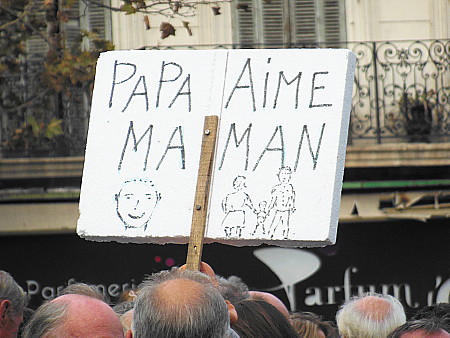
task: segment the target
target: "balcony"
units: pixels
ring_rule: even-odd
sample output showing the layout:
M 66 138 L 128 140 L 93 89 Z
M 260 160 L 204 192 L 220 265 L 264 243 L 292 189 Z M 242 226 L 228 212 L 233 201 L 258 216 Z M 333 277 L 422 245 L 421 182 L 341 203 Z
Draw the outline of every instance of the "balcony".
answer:
M 425 220 L 435 217 L 448 217 L 450 196 L 449 170 L 450 166 L 449 100 L 450 88 L 450 40 L 430 41 L 366 42 L 341 43 L 341 46 L 353 50 L 357 57 L 349 131 L 344 182 L 340 218 L 341 222 L 389 220 L 403 218 Z M 37 61 L 22 65 L 22 75 L 0 77 L 3 98 L 7 91 L 10 96 L 0 104 L 0 214 L 5 215 L 0 223 L 0 234 L 73 232 L 78 214 L 78 202 L 84 158 L 84 147 L 90 109 L 88 95 L 76 87 L 71 98 L 59 97 L 40 91 L 40 67 Z M 219 45 L 215 46 L 174 46 L 164 49 L 275 48 L 282 46 L 252 46 Z M 50 139 L 46 139 L 47 128 L 52 126 L 51 117 L 60 120 L 61 133 Z M 322 46 L 318 45 L 289 46 L 295 48 L 316 48 Z M 41 120 L 31 119 L 37 112 L 46 118 Z M 16 147 L 10 147 L 16 136 Z M 160 49 L 160 47 L 146 47 L 146 49 Z
M 336 47 L 350 48 L 356 55 L 357 61 L 354 80 L 353 99 L 347 149 L 347 167 L 426 166 L 441 166 L 450 165 L 450 98 L 450 40 L 431 40 L 426 41 L 348 42 L 337 44 Z M 0 158 L 22 158 L 43 156 L 52 157 L 83 156 L 90 106 L 85 94 L 75 87 L 71 99 L 51 96 L 47 94 L 38 97 L 41 76 L 38 57 L 34 62 L 22 65 L 22 73 L 15 76 L 1 76 L 2 90 L 7 89 L 15 100 L 4 101 L 0 106 L 1 117 L 0 122 L 1 153 Z M 40 140 L 32 137 L 36 128 L 30 126 L 30 116 L 43 109 L 47 111 L 40 125 L 54 117 L 62 120 L 62 133 L 49 141 L 45 139 L 45 132 Z M 146 47 L 143 49 L 192 49 L 279 48 L 284 46 L 199 45 L 195 46 Z M 291 45 L 290 48 L 311 48 L 326 47 L 319 44 L 313 45 Z M 30 135 L 30 139 L 11 147 L 12 141 Z M 14 160 L 2 160 L 0 165 L 4 167 L 6 162 L 10 165 Z M 24 160 L 18 160 L 22 166 Z M 37 100 L 29 101 L 36 96 Z

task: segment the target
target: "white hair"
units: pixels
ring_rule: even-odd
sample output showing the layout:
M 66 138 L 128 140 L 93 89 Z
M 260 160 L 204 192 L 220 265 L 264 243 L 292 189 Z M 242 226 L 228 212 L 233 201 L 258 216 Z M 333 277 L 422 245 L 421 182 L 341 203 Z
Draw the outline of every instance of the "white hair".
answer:
M 393 296 L 374 293 L 367 293 L 361 296 L 356 296 L 347 301 L 339 310 L 336 315 L 336 320 L 339 331 L 342 336 L 349 338 L 369 338 L 374 337 L 381 338 L 385 337 L 396 328 L 406 322 L 406 316 L 402 304 Z M 369 297 L 375 297 L 382 301 L 375 300 L 375 302 L 367 301 Z

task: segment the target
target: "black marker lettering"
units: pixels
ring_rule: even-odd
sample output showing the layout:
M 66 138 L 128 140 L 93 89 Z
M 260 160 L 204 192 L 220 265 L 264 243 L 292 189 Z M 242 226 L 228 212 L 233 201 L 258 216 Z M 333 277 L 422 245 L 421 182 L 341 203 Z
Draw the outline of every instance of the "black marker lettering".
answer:
M 233 135 L 236 148 L 238 148 L 244 139 L 245 135 L 246 137 L 246 154 L 245 165 L 245 169 L 246 171 L 248 167 L 249 153 L 249 146 L 250 134 L 252 126 L 252 124 L 250 123 L 238 141 L 236 131 L 235 123 L 230 124 L 230 130 L 228 136 L 223 152 L 220 164 L 218 170 L 221 170 L 222 167 L 224 162 L 226 152 L 227 152 L 232 133 Z
M 178 64 L 173 62 L 166 63 L 164 60 L 162 63 L 161 72 L 157 94 L 156 103 L 156 107 L 159 107 L 160 96 L 162 87 L 162 84 L 168 82 L 173 82 L 177 80 L 181 75 L 183 71 L 182 67 Z M 178 67 L 179 73 L 175 78 L 171 79 L 164 79 L 164 75 L 165 67 L 169 66 L 173 66 Z
M 181 160 L 181 169 L 185 169 L 185 150 L 183 137 L 182 128 L 183 127 L 179 126 L 174 129 L 174 130 L 169 140 L 167 147 L 156 168 L 157 171 L 160 167 L 169 149 L 178 149 L 180 150 Z M 180 139 L 180 145 L 174 146 L 171 145 L 173 139 L 177 131 L 178 131 Z
M 171 108 L 173 104 L 180 95 L 188 95 L 188 110 L 190 113 L 191 109 L 191 98 L 190 79 L 190 74 L 188 74 L 188 75 L 180 88 L 178 92 L 172 101 L 169 106 L 169 108 Z M 182 91 L 182 90 L 187 83 L 187 91 L 183 92 Z
M 323 89 L 326 87 L 322 86 L 317 86 L 316 88 L 315 83 L 316 75 L 325 75 L 329 73 L 328 71 L 323 71 L 325 72 L 317 72 L 313 73 L 312 82 L 311 97 L 310 101 L 309 108 L 318 107 L 329 107 L 333 105 L 324 103 L 322 104 L 316 104 L 318 105 L 313 104 L 314 95 L 314 91 L 319 89 Z
M 282 126 L 277 126 L 271 138 L 259 157 L 254 166 L 253 171 L 255 171 L 261 160 L 264 155 L 265 155 L 266 151 L 277 151 L 281 152 L 281 160 L 280 167 L 284 167 L 285 157 L 285 153 L 284 140 L 283 135 Z M 278 147 L 270 147 L 271 144 L 275 137 L 279 132 L 280 146 Z
M 229 97 L 225 106 L 225 108 L 227 108 L 236 89 L 245 89 L 249 88 L 252 96 L 253 111 L 256 111 L 255 95 L 254 92 L 253 81 L 251 67 L 251 60 L 249 57 L 246 61 L 241 73 Z M 246 71 L 247 68 L 248 70 L 249 84 L 247 85 L 239 85 L 240 82 L 243 76 Z
M 145 95 L 146 111 L 148 111 L 148 99 L 147 88 L 145 78 L 144 76 L 140 76 L 126 104 L 122 110 L 123 113 L 127 108 L 133 97 L 139 95 Z M 142 92 L 136 92 L 137 88 L 139 85 L 142 80 L 144 91 Z
M 285 84 L 290 85 L 296 80 L 297 80 L 296 92 L 295 101 L 295 109 L 299 108 L 298 107 L 298 104 L 299 88 L 302 72 L 299 72 L 297 76 L 292 79 L 292 81 L 288 82 L 285 76 L 283 71 L 279 71 L 279 77 L 277 89 L 274 101 L 273 108 L 274 109 L 276 108 L 277 104 L 278 96 L 280 91 L 281 81 L 282 77 L 283 79 Z
M 267 100 L 267 88 L 268 84 L 269 72 L 266 72 L 265 77 L 264 89 L 263 102 L 263 108 L 265 108 Z M 267 63 L 268 65 L 271 61 L 271 58 L 268 58 Z
M 294 168 L 294 171 L 296 171 L 298 166 L 300 154 L 301 149 L 304 135 L 306 135 L 310 153 L 313 161 L 313 170 L 315 170 L 317 165 L 319 154 L 320 149 L 321 145 L 321 141 L 323 136 L 324 130 L 326 124 L 324 122 L 321 129 L 321 131 L 320 136 L 318 141 L 316 153 L 314 154 L 311 143 L 310 137 L 307 126 L 305 125 L 304 125 L 299 143 L 296 160 Z
M 119 63 L 116 59 L 114 63 L 113 78 L 112 86 L 111 90 L 109 104 L 109 108 L 113 107 L 112 106 L 113 99 L 115 87 L 116 85 L 121 84 L 129 80 L 135 75 L 136 71 L 137 68 L 135 64 L 127 63 Z M 122 81 L 116 82 L 117 72 L 118 65 L 119 66 L 130 66 L 134 69 L 133 70 L 130 76 Z
M 130 121 L 130 124 L 128 130 L 127 135 L 124 146 L 122 152 L 118 167 L 119 172 L 120 171 L 122 166 L 123 161 L 127 147 L 130 136 L 131 135 L 133 139 L 133 146 L 132 150 L 137 153 L 137 148 L 140 142 L 142 141 L 146 134 L 148 134 L 148 142 L 146 154 L 144 162 L 144 165 L 143 170 L 146 170 L 147 166 L 147 161 L 150 149 L 152 135 L 153 125 L 150 125 L 142 135 L 137 142 L 136 136 L 133 125 L 133 121 Z

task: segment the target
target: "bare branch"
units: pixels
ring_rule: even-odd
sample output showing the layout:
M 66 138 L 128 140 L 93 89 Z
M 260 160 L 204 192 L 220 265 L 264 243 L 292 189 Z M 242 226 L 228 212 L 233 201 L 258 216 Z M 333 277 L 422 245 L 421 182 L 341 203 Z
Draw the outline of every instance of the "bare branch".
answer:
M 29 106 L 36 100 L 42 97 L 48 93 L 49 92 L 49 88 L 44 89 L 44 90 L 28 100 L 17 106 L 13 107 L 5 107 L 2 105 L 0 105 L 1 108 L 5 113 L 19 110 L 19 109 L 28 107 Z
M 148 5 L 146 1 L 146 6 L 141 8 L 134 7 L 135 13 L 152 14 L 152 15 L 157 14 L 170 17 L 177 16 L 185 17 L 190 16 L 195 16 L 195 10 L 198 5 L 208 5 L 222 3 L 228 3 L 233 0 L 220 0 L 216 1 L 200 0 L 201 1 L 195 0 L 190 1 L 188 0 L 156 0 L 149 3 Z M 125 12 L 119 8 L 106 5 L 101 1 L 97 0 L 82 0 L 86 5 L 90 4 L 95 6 L 100 7 L 106 8 L 112 11 L 119 12 Z

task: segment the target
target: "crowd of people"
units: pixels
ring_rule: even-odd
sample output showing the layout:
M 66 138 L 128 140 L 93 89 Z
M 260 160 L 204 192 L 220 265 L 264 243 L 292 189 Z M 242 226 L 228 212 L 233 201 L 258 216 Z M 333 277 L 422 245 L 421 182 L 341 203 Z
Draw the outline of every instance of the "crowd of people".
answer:
M 226 278 L 216 275 L 209 265 L 202 262 L 200 271 L 187 271 L 186 266 L 156 273 L 146 278 L 137 289 L 124 292 L 115 306 L 93 285 L 78 283 L 67 286 L 57 297 L 34 310 L 27 307 L 27 295 L 10 274 L 0 270 L 0 338 L 17 337 L 105 337 L 136 338 L 147 337 L 220 338 L 225 337 L 258 338 L 311 337 L 315 338 L 330 337 L 414 338 L 418 337 L 439 338 L 450 337 L 450 304 L 442 303 L 422 308 L 412 317 L 407 319 L 402 304 L 392 296 L 373 293 L 355 296 L 343 304 L 336 314 L 336 322 L 323 321 L 320 316 L 309 312 L 290 313 L 282 301 L 270 293 L 251 291 L 239 277 L 233 276 Z

